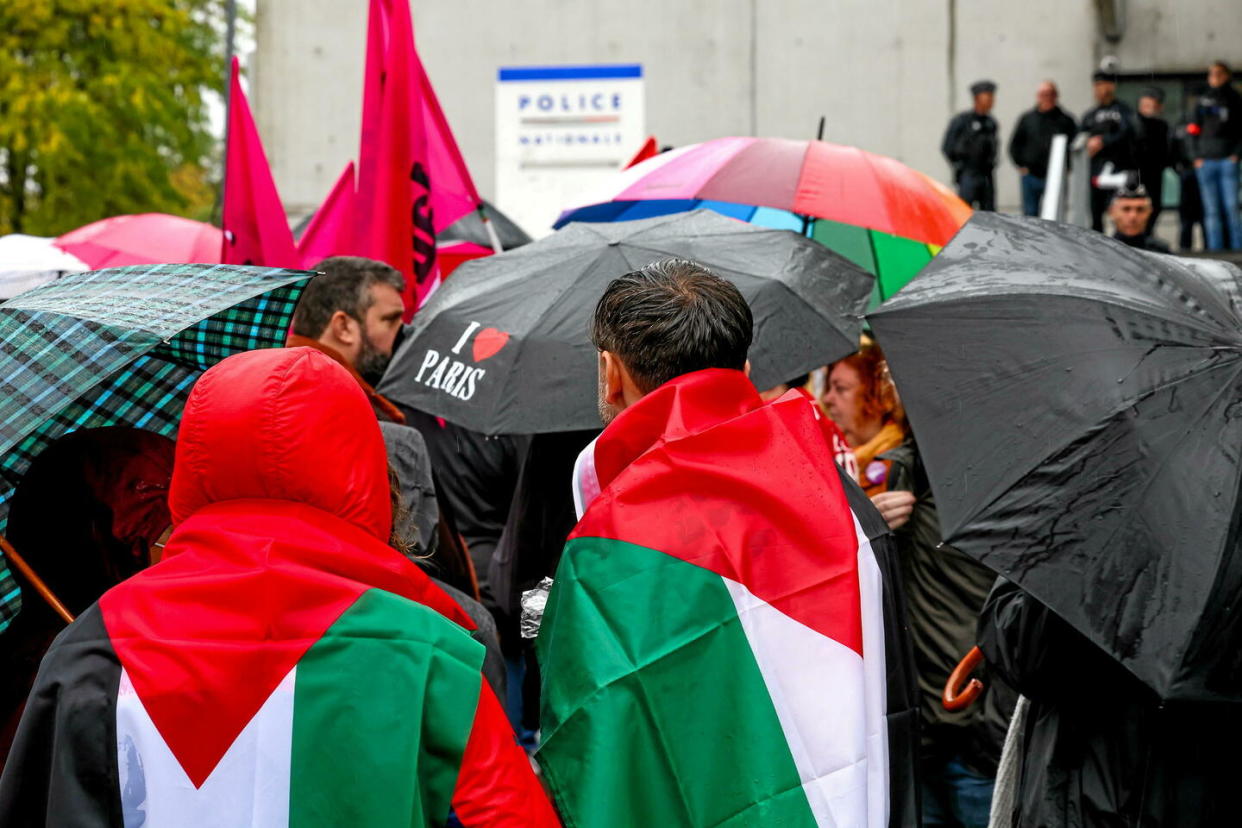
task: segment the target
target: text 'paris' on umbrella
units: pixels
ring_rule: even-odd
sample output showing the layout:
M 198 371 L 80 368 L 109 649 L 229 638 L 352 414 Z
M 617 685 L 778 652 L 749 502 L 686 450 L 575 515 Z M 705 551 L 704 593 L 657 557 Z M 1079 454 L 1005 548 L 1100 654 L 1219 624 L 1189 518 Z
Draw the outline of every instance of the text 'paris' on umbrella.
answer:
M 1242 318 L 1237 269 L 1139 252 L 1087 229 L 978 212 L 924 272 L 869 319 L 885 351 L 931 477 L 946 543 L 988 565 L 1035 596 L 1166 699 L 1242 700 L 1242 612 L 1242 551 L 1239 547 L 1242 467 Z
M 755 386 L 766 389 L 857 350 L 862 315 L 874 278 L 842 257 L 793 232 L 754 227 L 705 210 L 689 213 L 631 222 L 573 225 L 520 249 L 463 264 L 419 313 L 378 389 L 388 398 L 483 433 L 543 433 L 598 428 L 597 355 L 587 333 L 596 304 L 611 280 L 663 258 L 678 257 L 697 261 L 736 285 L 751 306 L 756 330 L 749 357 Z

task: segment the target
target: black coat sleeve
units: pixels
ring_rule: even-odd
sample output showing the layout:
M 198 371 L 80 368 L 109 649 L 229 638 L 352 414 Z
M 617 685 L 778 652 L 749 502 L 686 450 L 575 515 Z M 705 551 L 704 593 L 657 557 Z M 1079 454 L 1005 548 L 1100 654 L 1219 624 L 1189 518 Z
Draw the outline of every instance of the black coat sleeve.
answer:
M 56 639 L 42 663 L 0 779 L 0 826 L 77 826 L 89 828 L 124 825 L 119 788 L 115 704 L 121 666 L 112 649 L 97 605 L 93 605 Z
M 1030 130 L 1030 114 L 1024 114 L 1017 122 L 1009 143 L 1008 150 L 1010 158 L 1014 165 L 1020 168 L 1029 168 L 1031 164 L 1029 157 L 1029 143 L 1031 139 Z
M 950 121 L 943 138 L 941 150 L 946 158 L 956 169 L 963 161 L 960 150 L 962 133 L 966 126 L 966 122 L 962 115 L 957 115 Z

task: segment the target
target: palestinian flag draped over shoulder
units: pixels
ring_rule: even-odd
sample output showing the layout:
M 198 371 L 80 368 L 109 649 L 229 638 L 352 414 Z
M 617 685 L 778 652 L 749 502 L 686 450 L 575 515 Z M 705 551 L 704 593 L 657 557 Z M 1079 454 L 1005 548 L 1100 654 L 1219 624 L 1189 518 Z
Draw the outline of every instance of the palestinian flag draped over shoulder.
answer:
M 740 371 L 709 370 L 686 375 L 662 386 L 622 413 L 578 461 L 576 497 L 587 509 L 564 550 L 537 644 L 544 678 L 541 763 L 566 825 L 586 827 L 660 824 L 693 826 L 914 826 L 914 683 L 902 601 L 883 523 L 858 489 L 838 472 L 818 409 L 795 391 L 766 406 Z
M 297 348 L 240 353 L 205 373 L 189 398 L 179 436 L 169 504 L 175 526 L 161 562 L 108 591 L 55 640 L 40 669 L 0 783 L 0 824 L 67 826 L 442 826 L 453 810 L 464 826 L 553 826 L 557 822 L 495 697 L 480 675 L 484 649 L 469 637 L 470 619 L 415 563 L 385 544 L 392 523 L 385 451 L 366 397 L 350 374 L 316 350 Z

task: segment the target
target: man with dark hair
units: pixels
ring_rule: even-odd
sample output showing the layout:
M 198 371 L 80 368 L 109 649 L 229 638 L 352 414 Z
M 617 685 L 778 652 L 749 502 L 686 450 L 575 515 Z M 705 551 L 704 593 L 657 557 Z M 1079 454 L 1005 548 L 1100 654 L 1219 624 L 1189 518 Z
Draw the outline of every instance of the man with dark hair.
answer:
M 1115 226 L 1114 238 L 1129 246 L 1153 252 L 1168 254 L 1172 251 L 1167 244 L 1151 235 L 1148 229 L 1150 217 L 1153 211 L 1151 199 L 1145 187 L 1135 176 L 1131 176 L 1129 181 L 1115 192 L 1108 213 Z
M 875 828 L 916 824 L 914 752 L 915 689 L 888 529 L 857 486 L 836 467 L 823 416 L 808 397 L 794 390 L 765 405 L 746 373 L 755 320 L 738 288 L 694 262 L 669 258 L 613 280 L 597 305 L 590 336 L 599 350 L 599 405 L 607 427 L 574 464 L 575 502 L 582 516 L 562 554 L 536 646 L 543 675 L 540 764 L 567 823 L 612 828 L 644 824 L 713 825 L 845 825 Z
M 1204 224 L 1207 246 L 1209 250 L 1242 249 L 1242 219 L 1239 215 L 1238 191 L 1239 185 L 1239 158 L 1242 154 L 1242 97 L 1233 86 L 1231 68 L 1222 61 L 1215 61 L 1209 69 L 1207 89 L 1201 95 L 1188 130 L 1193 137 L 1192 151 L 1204 212 Z
M 1134 153 L 1135 131 L 1135 115 L 1130 107 L 1116 98 L 1117 75 L 1109 71 L 1101 70 L 1093 73 L 1093 92 L 1097 105 L 1084 113 L 1079 128 L 1088 135 L 1087 152 L 1090 159 L 1092 227 L 1098 232 L 1104 232 L 1103 218 L 1112 196 L 1112 189 L 1098 186 L 1096 178 L 1110 165 L 1113 172 L 1136 170 Z
M 406 419 L 393 404 L 375 391 L 373 384 L 379 380 L 392 356 L 394 343 L 402 324 L 404 279 L 398 270 L 382 262 L 365 258 L 341 256 L 325 259 L 314 268 L 322 273 L 311 281 L 303 293 L 293 318 L 293 331 L 286 344 L 291 347 L 303 346 L 315 348 L 331 357 L 351 372 L 363 388 L 381 420 L 403 423 Z
M 1163 90 L 1153 87 L 1144 90 L 1138 99 L 1136 139 L 1136 158 L 1140 180 L 1150 196 L 1152 209 L 1145 231 L 1150 236 L 1153 232 L 1162 209 L 1164 172 L 1171 162 L 1170 124 L 1162 117 L 1165 96 Z
M 747 371 L 746 358 L 753 334 L 753 318 L 749 307 L 735 287 L 696 263 L 668 258 L 614 280 L 598 304 L 591 332 L 593 343 L 600 352 L 601 418 L 608 425 L 619 411 L 656 388 L 681 375 L 711 367 Z
M 1024 215 L 1039 216 L 1041 201 L 1045 190 L 1052 140 L 1057 135 L 1065 135 L 1071 140 L 1078 130 L 1073 118 L 1058 105 L 1058 89 L 1051 80 L 1040 83 L 1036 93 L 1036 106 L 1022 115 L 1016 126 L 1009 145 L 1010 158 L 1019 170 Z
M 947 129 L 942 144 L 942 151 L 952 166 L 960 198 L 981 210 L 995 210 L 994 171 L 998 154 L 999 136 L 997 123 L 990 113 L 994 104 L 996 84 L 983 79 L 969 87 L 973 98 L 973 108 L 954 116 Z

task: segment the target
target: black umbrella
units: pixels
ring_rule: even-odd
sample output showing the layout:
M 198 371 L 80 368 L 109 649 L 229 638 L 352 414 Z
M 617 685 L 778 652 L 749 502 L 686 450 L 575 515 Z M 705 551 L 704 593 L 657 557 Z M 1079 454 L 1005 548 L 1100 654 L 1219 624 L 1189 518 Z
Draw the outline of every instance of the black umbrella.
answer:
M 455 241 L 469 242 L 491 249 L 492 242 L 477 209 L 462 217 L 438 234 L 437 240 L 442 242 Z M 503 250 L 510 250 L 529 243 L 533 240 L 519 225 L 489 202 L 483 201 L 484 210 L 496 233 Z
M 1238 535 L 1242 436 L 1242 317 L 1237 304 L 1239 271 L 1140 252 L 1086 229 L 980 212 L 908 287 L 868 317 L 884 348 L 930 474 L 946 541 L 1016 582 L 1096 643 L 1166 699 L 1242 699 L 1242 610 L 1242 555 Z
M 751 305 L 757 327 L 750 357 L 755 385 L 768 388 L 856 350 L 863 311 L 874 277 L 823 246 L 789 231 L 759 228 L 704 210 L 644 220 L 605 224 L 573 224 L 546 238 L 517 250 L 463 264 L 418 314 L 379 388 L 391 399 L 484 433 L 544 433 L 598 428 L 596 353 L 588 338 L 588 325 L 596 304 L 610 280 L 663 257 L 675 256 L 697 260 L 736 284 Z

